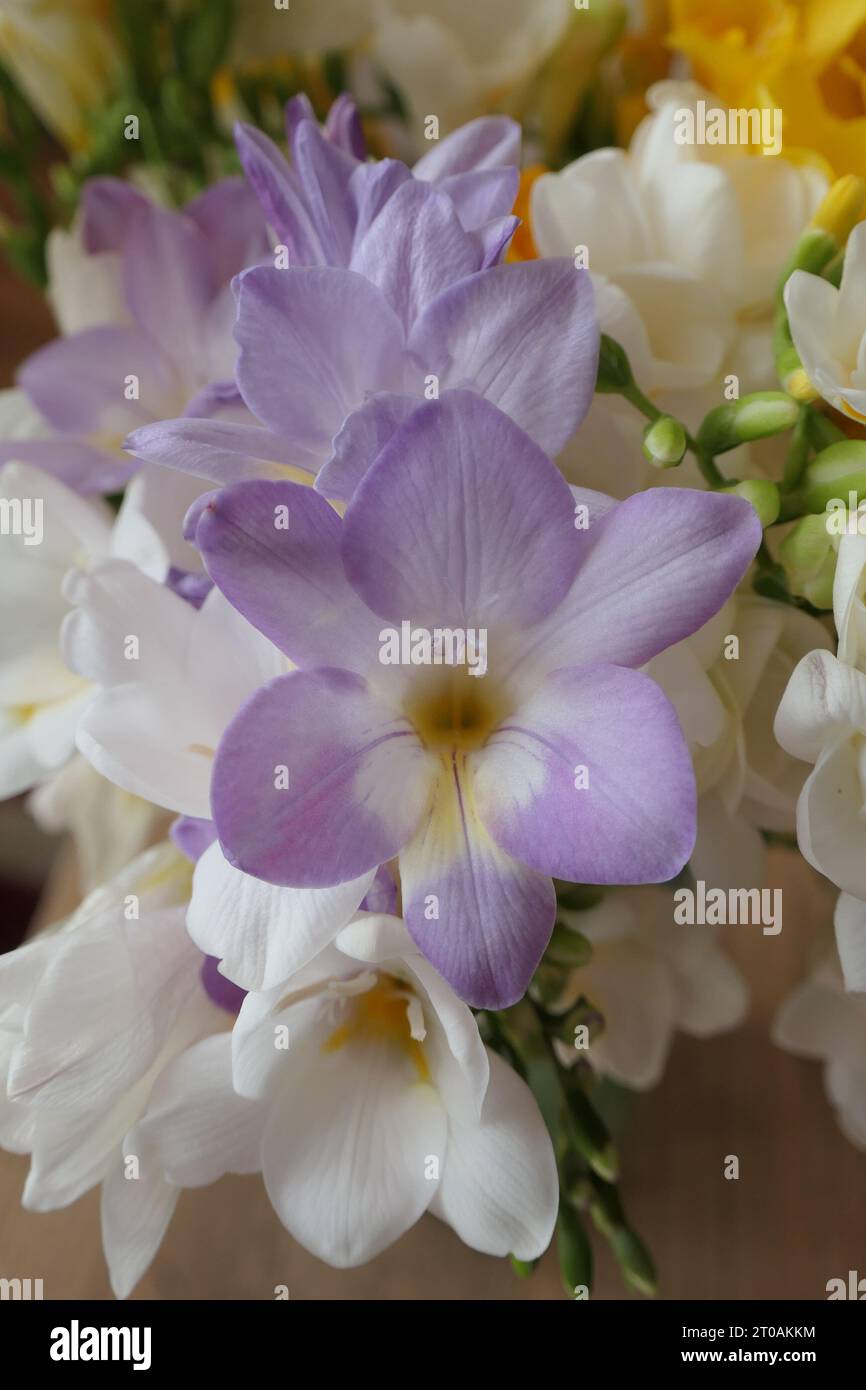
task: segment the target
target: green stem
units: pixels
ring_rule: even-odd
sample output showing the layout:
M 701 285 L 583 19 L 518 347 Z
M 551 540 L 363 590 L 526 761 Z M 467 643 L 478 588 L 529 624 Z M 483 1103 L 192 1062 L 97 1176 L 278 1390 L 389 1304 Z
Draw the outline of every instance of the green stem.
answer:
M 791 444 L 785 462 L 781 487 L 783 493 L 789 493 L 797 487 L 808 462 L 810 447 L 809 429 L 811 412 L 809 406 L 802 405 L 793 430 Z

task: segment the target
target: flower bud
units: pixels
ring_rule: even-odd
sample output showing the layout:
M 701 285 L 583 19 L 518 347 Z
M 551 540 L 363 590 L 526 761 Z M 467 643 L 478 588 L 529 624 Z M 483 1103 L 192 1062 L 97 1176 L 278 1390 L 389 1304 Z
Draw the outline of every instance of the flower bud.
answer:
M 583 1286 L 589 1289 L 592 1283 L 592 1251 L 590 1243 L 578 1213 L 564 1200 L 560 1206 L 557 1228 L 557 1248 L 562 1278 L 567 1294 L 573 1298 L 577 1288 Z
M 757 479 L 739 482 L 723 487 L 719 491 L 742 497 L 751 503 L 764 527 L 772 525 L 778 518 L 781 505 L 781 500 L 778 485 L 770 480 Z
M 651 1257 L 645 1245 L 634 1231 L 626 1226 L 614 1232 L 611 1237 L 611 1246 L 627 1283 L 643 1295 L 653 1297 L 657 1291 L 657 1274 Z
M 866 182 L 856 175 L 848 174 L 836 180 L 828 191 L 812 218 L 810 226 L 831 235 L 838 247 L 844 246 L 850 233 L 861 217 L 866 203 Z
M 866 495 L 866 441 L 845 439 L 826 448 L 811 461 L 804 472 L 800 487 L 792 500 L 797 502 L 801 511 L 813 513 L 823 512 L 829 503 L 841 498 L 847 501 L 850 493 L 856 493 L 858 501 Z
M 592 945 L 579 930 L 573 929 L 561 921 L 556 921 L 545 955 L 556 964 L 576 968 L 585 966 L 592 957 Z
M 784 378 L 783 383 L 786 392 L 798 403 L 808 404 L 818 399 L 819 393 L 812 384 L 802 365 L 797 365 Z
M 676 466 L 683 460 L 687 446 L 686 433 L 679 421 L 670 416 L 662 415 L 646 427 L 643 439 L 643 452 L 648 461 L 657 468 L 664 469 Z
M 577 1070 L 573 1068 L 563 1076 L 563 1083 L 566 1093 L 566 1105 L 564 1117 L 564 1133 L 573 1149 L 586 1161 L 597 1175 L 607 1182 L 616 1182 L 619 1170 L 619 1158 L 612 1140 L 602 1119 L 583 1090 Z
M 779 558 L 785 572 L 791 593 L 806 599 L 817 608 L 831 610 L 836 563 L 837 548 L 826 524 L 826 514 L 812 515 L 800 518 L 779 547 Z
M 713 455 L 732 449 L 743 443 L 774 435 L 793 427 L 798 415 L 799 405 L 784 391 L 765 391 L 750 394 L 737 401 L 729 402 L 710 411 L 700 426 L 697 439 L 700 447 Z

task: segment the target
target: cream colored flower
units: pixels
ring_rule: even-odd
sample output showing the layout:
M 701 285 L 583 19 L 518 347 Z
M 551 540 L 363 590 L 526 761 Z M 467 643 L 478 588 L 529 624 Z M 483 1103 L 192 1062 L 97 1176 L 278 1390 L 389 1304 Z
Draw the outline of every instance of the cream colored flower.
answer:
M 87 145 L 86 113 L 98 110 L 110 95 L 119 75 L 120 56 L 112 21 L 113 7 L 107 0 L 0 0 L 0 63 L 8 69 L 50 131 L 73 150 Z

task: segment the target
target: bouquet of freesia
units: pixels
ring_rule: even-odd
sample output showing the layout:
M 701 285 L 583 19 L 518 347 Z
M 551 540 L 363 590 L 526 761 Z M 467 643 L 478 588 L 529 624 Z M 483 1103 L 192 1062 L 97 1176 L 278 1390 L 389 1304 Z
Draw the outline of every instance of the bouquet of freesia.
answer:
M 30 814 L 75 839 L 83 898 L 75 911 L 0 958 L 0 1145 L 31 1156 L 24 1205 L 50 1211 L 101 1185 L 102 1238 L 115 1294 L 127 1296 L 155 1257 L 181 1191 L 232 1173 L 260 1174 L 277 1220 L 314 1255 L 339 1268 L 369 1261 L 429 1211 L 471 1246 L 528 1274 L 554 1239 L 567 1294 L 590 1295 L 593 1230 L 637 1291 L 656 1290 L 654 1262 L 626 1212 L 616 1141 L 624 1094 L 657 1084 L 677 1029 L 702 1037 L 735 1027 L 746 1013 L 746 986 L 722 947 L 726 922 L 781 931 L 781 900 L 766 885 L 765 844 L 785 840 L 840 888 L 835 937 L 775 1024 L 782 1045 L 826 1060 L 829 1096 L 850 1139 L 866 1149 L 866 879 L 863 820 L 866 719 L 866 335 L 866 189 L 842 139 L 818 141 L 788 107 L 820 82 L 800 16 L 773 30 L 774 66 L 714 65 L 699 7 L 682 1 L 629 17 L 618 4 L 225 3 L 0 3 L 0 160 L 11 202 L 3 239 L 17 270 L 45 286 L 59 335 L 24 360 L 0 404 L 0 795 L 27 793 Z

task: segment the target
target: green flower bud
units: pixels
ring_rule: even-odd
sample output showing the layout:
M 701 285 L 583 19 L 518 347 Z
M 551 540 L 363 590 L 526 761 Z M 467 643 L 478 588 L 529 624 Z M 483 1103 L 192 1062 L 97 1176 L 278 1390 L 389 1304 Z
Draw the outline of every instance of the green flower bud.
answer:
M 778 485 L 772 481 L 759 479 L 761 480 L 746 480 L 718 489 L 722 492 L 742 497 L 751 503 L 764 527 L 771 525 L 777 520 L 780 511 L 781 501 Z
M 676 466 L 683 460 L 687 446 L 686 433 L 679 421 L 670 416 L 662 415 L 646 427 L 643 439 L 643 452 L 649 462 L 660 469 L 665 469 Z
M 570 972 L 543 959 L 535 971 L 529 986 L 529 997 L 546 1012 L 553 1015 L 565 1013 L 574 999 L 574 989 L 571 983 Z
M 812 225 L 806 228 L 802 234 L 785 269 L 783 282 L 796 270 L 801 269 L 818 276 L 839 251 L 841 243 L 833 233 L 824 228 Z
M 615 1182 L 619 1171 L 619 1158 L 606 1126 L 582 1088 L 579 1076 L 574 1068 L 565 1074 L 564 1083 L 567 1092 L 564 1119 L 564 1132 L 572 1148 L 586 1160 L 596 1174 L 607 1182 Z
M 560 921 L 555 924 L 546 952 L 547 957 L 557 964 L 577 968 L 585 966 L 592 956 L 592 948 L 590 942 L 578 931 Z
M 798 403 L 785 392 L 766 391 L 751 394 L 718 407 L 708 413 L 700 427 L 697 438 L 698 445 L 709 454 L 715 455 L 734 448 L 741 444 L 777 434 L 793 427 L 798 415 Z
M 795 496 L 799 510 L 812 513 L 823 512 L 829 503 L 842 499 L 847 505 L 850 493 L 856 494 L 858 500 L 866 495 L 866 441 L 845 439 L 826 448 L 813 459 L 804 472 L 800 487 Z
M 794 526 L 779 547 L 779 558 L 784 569 L 791 593 L 806 599 L 817 608 L 832 609 L 833 587 L 836 565 L 837 547 L 828 531 L 825 514 L 803 516 Z
M 557 1225 L 557 1248 L 562 1279 L 567 1295 L 573 1298 L 577 1289 L 584 1287 L 589 1290 L 592 1284 L 592 1250 L 590 1242 L 578 1213 L 565 1202 L 561 1202 Z
M 653 1297 L 657 1291 L 657 1274 L 651 1257 L 646 1247 L 634 1231 L 625 1227 L 614 1232 L 611 1237 L 611 1246 L 627 1283 L 643 1295 Z
M 570 883 L 563 880 L 553 879 L 558 903 L 561 907 L 574 911 L 586 911 L 596 906 L 603 900 L 604 892 L 602 887 Z
M 602 332 L 601 336 L 597 378 L 595 390 L 602 393 L 620 393 L 634 385 L 634 379 L 627 354 L 620 344 Z

